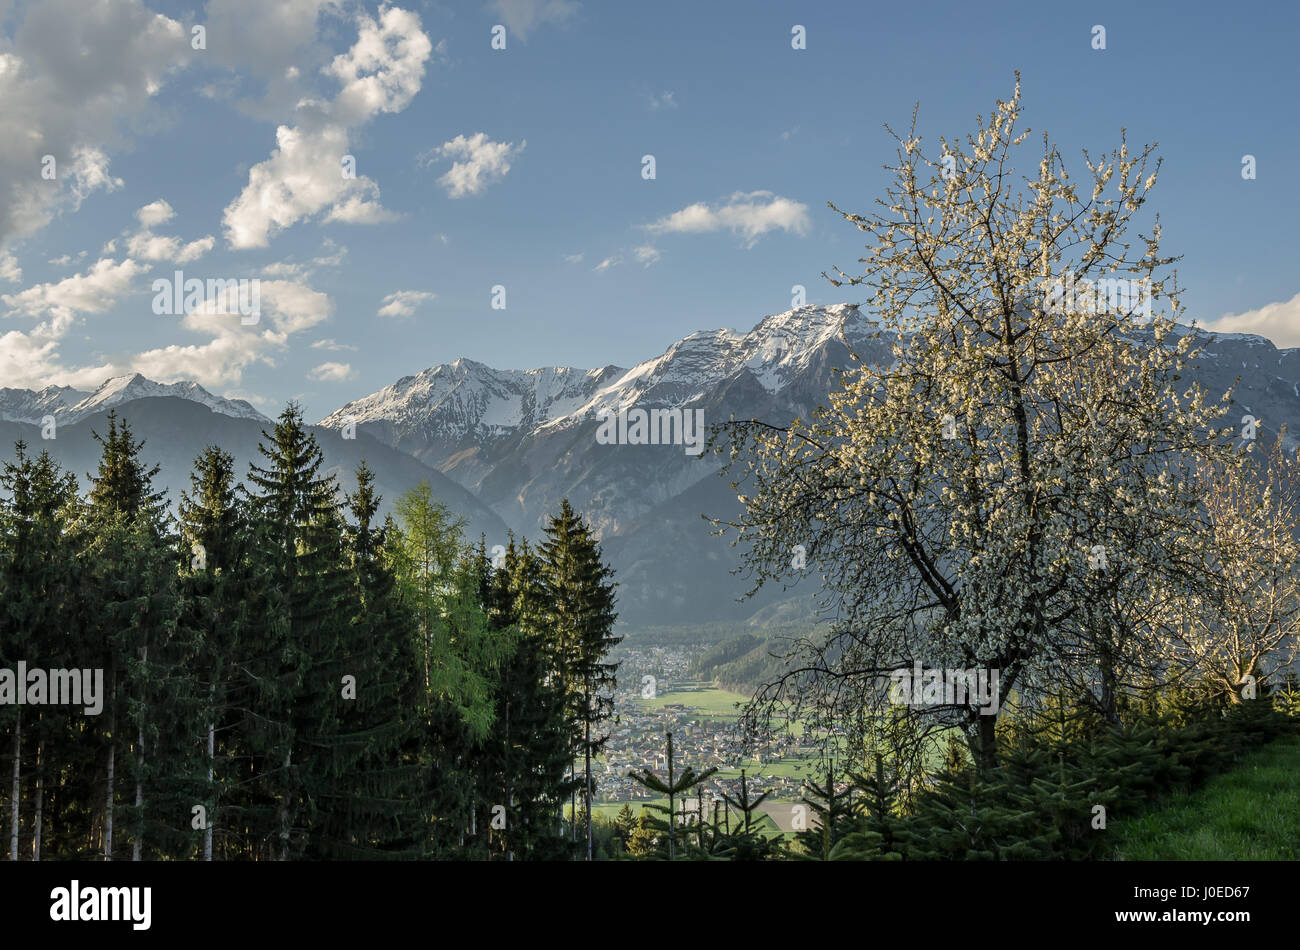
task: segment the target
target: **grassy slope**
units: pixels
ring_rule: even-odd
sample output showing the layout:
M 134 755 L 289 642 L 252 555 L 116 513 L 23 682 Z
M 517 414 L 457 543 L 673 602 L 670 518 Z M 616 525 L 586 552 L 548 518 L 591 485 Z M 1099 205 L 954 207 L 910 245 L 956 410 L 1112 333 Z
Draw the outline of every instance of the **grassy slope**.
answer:
M 1300 737 L 1284 737 L 1248 753 L 1232 771 L 1216 776 L 1195 791 L 1173 793 L 1159 807 L 1129 821 L 1113 821 L 1111 827 L 1119 839 L 1116 857 L 1126 860 L 1300 860 Z

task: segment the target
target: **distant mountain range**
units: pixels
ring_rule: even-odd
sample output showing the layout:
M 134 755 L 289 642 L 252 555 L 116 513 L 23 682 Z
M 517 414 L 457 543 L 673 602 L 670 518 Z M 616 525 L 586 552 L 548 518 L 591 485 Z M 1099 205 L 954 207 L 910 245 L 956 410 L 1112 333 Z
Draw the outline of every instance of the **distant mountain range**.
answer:
M 245 400 L 224 398 L 212 395 L 195 382 L 185 381 L 168 384 L 154 382 L 138 374 L 109 378 L 94 392 L 86 392 L 67 387 L 50 386 L 38 391 L 20 389 L 0 388 L 0 421 L 19 422 L 41 425 L 45 417 L 52 415 L 57 425 L 72 423 L 92 415 L 144 398 L 175 397 L 198 403 L 222 415 L 265 423 L 270 421 Z
M 691 457 L 679 446 L 600 445 L 595 438 L 599 412 L 631 409 L 703 409 L 708 424 L 736 416 L 784 419 L 806 412 L 829 391 L 832 368 L 848 366 L 849 354 L 839 335 L 842 323 L 850 341 L 868 358 L 888 355 L 886 343 L 867 339 L 874 327 L 849 304 L 823 308 L 807 307 L 766 318 L 747 334 L 723 330 L 694 333 L 671 345 L 664 353 L 628 369 L 608 365 L 602 369 L 546 368 L 529 371 L 501 371 L 465 359 L 434 367 L 343 406 L 318 424 L 339 430 L 348 423 L 436 468 L 474 492 L 516 530 L 532 535 L 565 496 L 586 513 L 606 536 L 618 534 L 633 521 L 681 493 L 717 469 L 707 457 Z
M 183 391 L 197 397 L 166 394 L 160 386 L 155 394 L 115 403 L 66 423 L 56 421 L 53 439 L 43 439 L 40 419 L 0 420 L 0 458 L 12 460 L 14 442 L 25 439 L 30 453 L 45 450 L 76 475 L 84 492 L 90 474 L 96 471 L 101 449 L 91 432 L 104 432 L 106 413 L 112 408 L 131 425 L 134 435 L 144 440 L 143 456 L 161 467 L 155 484 L 166 489 L 169 501 L 176 503 L 182 490 L 190 490 L 189 476 L 195 459 L 211 443 L 219 446 L 235 458 L 237 472 L 243 479 L 252 460 L 260 459 L 257 446 L 272 423 L 257 413 L 253 419 L 220 410 L 232 406 L 231 401 L 218 400 L 190 382 Z M 468 536 L 504 537 L 507 529 L 501 519 L 459 485 L 414 458 L 360 433 L 355 440 L 343 439 L 338 432 L 313 427 L 325 459 L 325 472 L 334 474 L 342 490 L 355 488 L 354 471 L 363 458 L 376 473 L 376 484 L 383 497 L 382 513 L 386 513 L 400 494 L 423 479 L 430 483 L 433 493 L 466 519 Z M 6 394 L 1 414 L 13 409 Z M 209 400 L 227 404 L 214 409 Z
M 738 561 L 727 540 L 713 536 L 702 514 L 724 518 L 740 510 L 713 454 L 688 455 L 681 445 L 606 445 L 596 438 L 603 414 L 631 410 L 702 410 L 707 426 L 734 418 L 761 418 L 784 424 L 797 416 L 806 418 L 836 385 L 837 372 L 852 365 L 848 344 L 866 363 L 890 362 L 889 342 L 856 306 L 805 307 L 767 317 L 746 333 L 722 330 L 693 333 L 635 367 L 499 370 L 467 359 L 436 365 L 341 407 L 321 420 L 315 429 L 329 464 L 345 488 L 362 456 L 375 470 L 387 503 L 420 478 L 469 522 L 470 537 L 486 534 L 489 546 L 504 541 L 507 530 L 534 538 L 565 496 L 598 528 L 606 555 L 618 574 L 620 616 L 633 626 L 806 615 L 812 588 L 800 589 L 796 598 L 777 590 L 738 604 L 745 583 L 731 573 Z M 163 463 L 162 480 L 172 493 L 188 485 L 188 468 L 203 446 L 213 441 L 235 454 L 244 471 L 267 419 L 246 402 L 215 397 L 194 383 L 158 384 L 136 375 L 109 380 L 93 394 L 51 387 L 38 392 L 0 388 L 0 448 L 7 456 L 16 437 L 39 444 L 41 418 L 53 414 L 59 428 L 51 450 L 80 475 L 93 470 L 97 452 L 89 433 L 107 409 L 116 408 L 148 442 L 146 452 Z M 1192 375 L 1216 397 L 1238 383 L 1234 409 L 1261 419 L 1260 438 L 1269 438 L 1284 422 L 1292 435 L 1300 422 L 1300 349 L 1280 350 L 1259 336 L 1221 335 L 1205 339 L 1207 351 Z M 341 437 L 353 425 L 356 439 Z

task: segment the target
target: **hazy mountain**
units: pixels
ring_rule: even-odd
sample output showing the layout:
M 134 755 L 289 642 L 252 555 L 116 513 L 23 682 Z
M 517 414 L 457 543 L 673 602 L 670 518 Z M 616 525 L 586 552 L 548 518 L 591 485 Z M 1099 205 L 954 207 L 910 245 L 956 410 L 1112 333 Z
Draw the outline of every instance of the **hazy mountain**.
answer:
M 128 421 L 136 437 L 144 440 L 143 458 L 161 467 L 154 484 L 167 489 L 169 501 L 176 502 L 181 490 L 188 490 L 193 461 L 209 443 L 220 447 L 236 458 L 236 471 L 242 481 L 246 477 L 249 462 L 260 457 L 257 450 L 263 428 L 269 430 L 271 422 L 231 416 L 185 397 L 158 395 L 115 404 L 119 417 Z M 500 519 L 462 487 L 409 455 L 362 434 L 349 441 L 333 430 L 312 427 L 324 455 L 327 472 L 334 473 L 343 492 L 355 488 L 354 470 L 363 458 L 376 474 L 377 489 L 383 494 L 381 513 L 389 511 L 397 496 L 421 480 L 429 481 L 433 493 L 457 514 L 468 518 L 467 535 L 474 540 L 486 533 L 489 545 L 505 542 L 506 528 Z M 24 422 L 0 421 L 0 459 L 12 460 L 14 442 L 25 439 L 30 455 L 45 450 L 77 476 L 83 493 L 88 487 L 88 474 L 96 471 L 101 448 L 91 431 L 106 432 L 106 409 L 56 427 L 55 438 L 43 440 L 40 425 Z
M 39 391 L 20 389 L 0 388 L 0 420 L 42 425 L 44 417 L 53 416 L 57 425 L 75 422 L 94 414 L 143 398 L 174 397 L 201 404 L 222 415 L 267 423 L 268 419 L 245 401 L 214 396 L 195 382 L 185 381 L 168 384 L 154 382 L 138 374 L 110 378 L 92 392 L 79 391 L 70 387 L 47 387 Z

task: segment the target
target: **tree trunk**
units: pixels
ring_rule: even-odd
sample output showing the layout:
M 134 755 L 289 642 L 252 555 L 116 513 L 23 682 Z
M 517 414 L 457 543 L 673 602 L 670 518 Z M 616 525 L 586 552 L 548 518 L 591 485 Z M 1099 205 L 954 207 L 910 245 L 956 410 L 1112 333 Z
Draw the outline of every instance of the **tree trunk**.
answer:
M 585 767 L 585 815 L 587 855 L 586 860 L 592 862 L 591 811 L 591 794 L 592 790 L 591 777 L 590 732 L 590 720 L 589 715 L 585 724 L 584 743 Z
M 18 708 L 14 731 L 13 754 L 13 768 L 11 810 L 11 831 L 10 860 L 16 862 L 18 858 L 19 825 L 21 781 L 21 708 Z
M 215 722 L 210 720 L 207 731 L 207 749 L 208 765 L 207 774 L 209 809 L 205 822 L 203 860 L 207 862 L 212 862 L 213 840 L 213 828 L 216 811 L 216 802 L 213 790 L 214 772 Z
M 103 859 L 107 861 L 112 861 L 113 839 L 113 813 L 115 769 L 115 741 L 110 740 L 107 765 L 104 842 Z M 114 727 L 114 723 L 110 723 L 110 728 Z
M 135 803 L 136 812 L 132 846 L 132 862 L 139 862 L 142 857 L 142 850 L 144 821 L 143 812 L 144 807 L 143 776 L 145 757 L 144 750 L 143 711 L 137 726 Z M 139 654 L 143 666 L 147 667 L 148 646 L 144 645 L 140 649 Z
M 506 783 L 505 788 L 507 804 L 509 810 L 508 814 L 513 815 L 513 794 L 510 788 L 510 767 L 509 750 L 512 748 L 510 744 L 510 707 L 509 694 L 507 694 L 504 711 L 505 743 L 505 748 L 507 752 Z M 507 847 L 507 861 L 514 861 L 514 852 L 512 848 Z M 506 839 L 508 846 L 512 839 L 508 832 Z M 513 821 L 513 816 L 508 820 Z
M 43 801 L 44 787 L 43 783 L 44 765 L 42 753 L 42 744 L 38 742 L 36 751 L 37 763 L 35 794 L 32 860 L 39 863 L 42 839 L 43 815 Z
M 105 818 L 103 849 L 103 861 L 111 861 L 113 850 L 113 818 L 115 787 L 116 699 L 115 669 L 110 666 L 110 701 L 112 705 L 109 723 L 109 741 L 106 783 Z
M 143 726 L 139 725 L 137 733 L 136 776 L 135 792 L 136 826 L 132 844 L 132 862 L 138 862 L 142 859 L 143 820 L 143 786 L 142 777 L 144 765 L 144 741 Z
M 280 827 L 280 848 L 278 861 L 287 861 L 290 832 L 289 825 L 288 791 L 289 771 L 291 764 L 292 749 L 286 751 L 284 762 L 284 774 L 282 778 L 282 790 L 278 810 L 278 815 Z
M 997 759 L 996 736 L 995 730 L 997 717 L 993 715 L 978 715 L 979 750 L 979 763 L 981 772 L 994 767 Z
M 1116 706 L 1117 691 L 1116 686 L 1116 673 L 1109 645 L 1103 645 L 1101 651 L 1100 666 L 1102 693 L 1101 701 L 1104 715 L 1108 722 L 1115 725 L 1120 724 Z

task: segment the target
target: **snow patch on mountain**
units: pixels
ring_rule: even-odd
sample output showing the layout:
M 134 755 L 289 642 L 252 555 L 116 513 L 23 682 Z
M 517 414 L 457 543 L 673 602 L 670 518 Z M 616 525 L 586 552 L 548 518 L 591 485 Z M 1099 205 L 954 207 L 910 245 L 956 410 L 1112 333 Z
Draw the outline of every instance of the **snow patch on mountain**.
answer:
M 482 443 L 522 433 L 542 433 L 582 423 L 604 408 L 614 412 L 633 407 L 681 407 L 706 396 L 722 382 L 743 373 L 751 374 L 768 393 L 777 393 L 802 376 L 827 342 L 843 334 L 851 343 L 864 338 L 873 326 L 852 303 L 821 307 L 806 306 L 769 316 L 744 333 L 728 329 L 695 332 L 673 343 L 661 355 L 627 370 L 614 366 L 587 370 L 568 367 L 544 367 L 527 371 L 498 370 L 466 358 L 434 366 L 341 407 L 317 424 L 336 429 L 349 424 L 388 424 L 397 440 L 412 434 L 430 442 L 459 443 L 468 440 Z
M 803 307 L 766 317 L 745 334 L 729 329 L 696 332 L 671 345 L 661 356 L 638 364 L 567 416 L 555 418 L 544 427 L 561 428 L 603 411 L 617 412 L 636 406 L 655 408 L 684 406 L 704 396 L 721 382 L 747 371 L 768 393 L 777 394 L 801 376 L 829 341 L 842 337 L 851 345 L 866 338 L 874 326 L 852 303 L 826 307 Z
M 151 381 L 138 373 L 109 378 L 91 393 L 67 387 L 47 387 L 38 391 L 19 389 L 0 389 L 0 420 L 41 425 L 45 416 L 53 416 L 59 424 L 71 424 L 85 417 L 138 399 L 164 397 L 180 398 L 201 404 L 222 415 L 265 422 L 271 421 L 245 401 L 215 396 L 192 380 L 166 384 Z
M 377 392 L 347 404 L 317 424 L 337 429 L 350 422 L 363 423 L 386 422 L 401 430 L 420 430 L 426 437 L 455 440 L 466 437 L 491 439 L 531 430 L 553 418 L 566 415 L 582 405 L 605 377 L 623 372 L 615 366 L 593 371 L 568 367 L 546 367 L 530 370 L 496 370 L 478 362 L 462 358 L 450 363 L 431 367 L 414 376 L 407 376 Z

